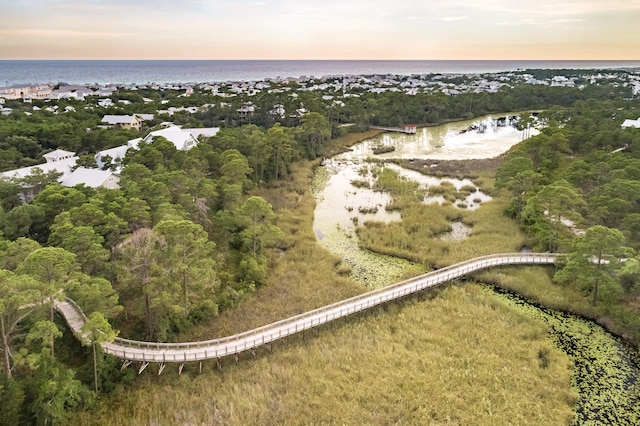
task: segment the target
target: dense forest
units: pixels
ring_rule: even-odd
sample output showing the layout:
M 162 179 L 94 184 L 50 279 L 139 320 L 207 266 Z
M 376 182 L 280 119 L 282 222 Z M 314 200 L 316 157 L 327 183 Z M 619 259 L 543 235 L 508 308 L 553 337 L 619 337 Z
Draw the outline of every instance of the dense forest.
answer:
M 172 91 L 118 91 L 112 100 L 127 100 L 129 104 L 105 109 L 88 102 L 57 100 L 59 112 L 71 105 L 73 112 L 57 114 L 45 110 L 51 103 L 33 100 L 42 109 L 26 115 L 27 106 L 17 101 L 9 101 L 15 112 L 0 119 L 0 171 L 38 164 L 43 153 L 59 148 L 76 152 L 84 165 L 97 168 L 92 155 L 99 150 L 119 146 L 167 121 L 190 127 L 221 126 L 217 136 L 203 139 L 190 151 L 179 151 L 163 137 L 126 154 L 119 189 L 111 190 L 60 186 L 56 174 L 36 174 L 22 179 L 0 180 L 0 350 L 3 358 L 0 383 L 0 424 L 50 423 L 64 419 L 68 407 L 92 405 L 97 392 L 107 392 L 133 379 L 134 372 L 117 368 L 116 360 L 101 356 L 98 343 L 114 338 L 118 330 L 128 338 L 158 341 L 177 341 L 182 333 L 206 319 L 232 308 L 262 285 L 281 252 L 287 250 L 272 207 L 255 189 L 280 186 L 297 160 L 322 158 L 331 139 L 346 133 L 366 130 L 371 125 L 434 124 L 496 112 L 544 110 L 540 115 L 522 120 L 520 126 L 539 126 L 540 134 L 524 141 L 506 155 L 496 178 L 496 186 L 512 193 L 512 202 L 504 214 L 514 217 L 530 237 L 531 249 L 569 253 L 556 281 L 577 287 L 606 312 L 620 332 L 640 342 L 640 322 L 636 306 L 640 291 L 640 264 L 634 254 L 640 247 L 640 130 L 619 128 L 623 119 L 640 117 L 640 102 L 624 87 L 606 84 L 577 88 L 522 85 L 490 93 L 449 96 L 443 94 L 361 93 L 359 97 L 345 98 L 343 107 L 324 101 L 320 93 L 304 92 L 298 97 L 265 92 L 254 95 L 255 114 L 239 114 L 242 98 L 226 99 L 199 91 L 185 98 Z M 163 99 L 165 106 L 210 106 L 198 112 L 157 117 L 140 131 L 99 128 L 103 114 L 155 112 Z M 71 296 L 89 316 L 86 329 L 94 344 L 82 348 L 66 330 L 62 319 L 54 314 L 53 299 Z M 289 110 L 303 107 L 310 112 L 302 116 L 279 116 L 269 113 L 277 103 Z

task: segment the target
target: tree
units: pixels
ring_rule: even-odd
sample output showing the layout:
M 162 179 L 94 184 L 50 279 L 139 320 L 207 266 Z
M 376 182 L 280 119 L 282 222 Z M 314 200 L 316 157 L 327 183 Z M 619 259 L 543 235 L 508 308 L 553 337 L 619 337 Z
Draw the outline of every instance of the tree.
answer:
M 12 374 L 12 349 L 13 341 L 17 338 L 19 331 L 19 324 L 35 309 L 42 298 L 40 287 L 37 281 L 31 277 L 22 275 L 18 275 L 8 270 L 0 270 L 0 349 L 3 354 L 3 364 L 6 378 L 11 380 Z
M 90 344 L 92 348 L 93 360 L 94 382 L 94 389 L 96 393 L 99 391 L 98 368 L 97 352 L 100 351 L 101 345 L 108 342 L 113 342 L 118 333 L 117 331 L 113 330 L 109 323 L 102 313 L 98 312 L 93 312 L 88 317 L 82 329 L 82 333 L 86 338 L 85 344 Z
M 8 243 L 7 247 L 0 253 L 0 269 L 5 269 L 13 271 L 19 266 L 30 253 L 42 247 L 36 241 L 26 238 L 21 237 L 15 241 Z
M 604 285 L 614 290 L 621 286 L 615 275 L 614 271 L 619 268 L 625 258 L 632 254 L 632 250 L 623 245 L 624 237 L 620 230 L 597 225 L 588 229 L 585 234 L 576 238 L 573 248 L 563 269 L 557 272 L 553 278 L 560 282 L 574 282 L 578 284 L 590 282 L 591 303 L 594 307 L 598 300 L 600 287 Z
M 55 339 L 63 335 L 53 322 L 46 320 L 42 320 L 35 323 L 30 329 L 26 336 L 23 346 L 16 357 L 16 365 L 25 365 L 33 371 L 38 369 L 41 365 L 47 363 L 49 358 L 53 356 Z
M 27 201 L 33 200 L 35 196 L 39 194 L 45 187 L 51 183 L 57 182 L 57 180 L 63 173 L 52 171 L 45 173 L 38 167 L 32 168 L 32 170 L 30 175 L 18 179 L 14 179 L 14 182 L 18 183 L 22 189 L 22 198 Z
M 9 211 L 15 207 L 16 207 L 23 203 L 19 195 L 21 193 L 22 189 L 18 183 L 14 182 L 3 177 L 0 177 L 0 208 L 4 209 L 5 211 Z
M 24 390 L 19 382 L 15 380 L 9 380 L 4 377 L 0 377 L 0 400 L 2 403 L 0 406 L 0 426 L 12 426 L 22 424 L 21 419 L 22 404 L 25 398 Z
M 276 180 L 287 173 L 287 168 L 295 155 L 295 142 L 287 129 L 277 123 L 267 131 L 265 140 L 272 154 L 271 164 L 270 164 L 273 171 L 273 178 Z
M 550 224 L 550 234 L 548 238 L 548 249 L 551 253 L 557 250 L 559 242 L 560 231 L 565 225 L 563 221 L 566 219 L 575 221 L 581 216 L 576 210 L 586 204 L 578 192 L 566 181 L 560 180 L 544 187 L 533 197 L 526 203 L 529 210 L 528 215 L 535 214 L 548 217 Z
M 53 247 L 45 247 L 36 250 L 29 254 L 21 265 L 17 268 L 16 273 L 20 274 L 29 275 L 36 279 L 42 284 L 41 289 L 43 299 L 46 300 L 50 311 L 50 321 L 53 321 L 54 309 L 54 301 L 62 296 L 62 292 L 66 287 L 74 272 L 78 271 L 78 266 L 75 260 L 76 255 L 61 248 Z
M 43 209 L 39 206 L 32 204 L 23 204 L 14 208 L 5 215 L 2 230 L 7 239 L 14 240 L 21 237 L 31 237 L 38 240 L 42 239 L 39 231 L 45 227 L 43 224 L 45 219 L 45 214 Z
M 513 200 L 513 209 L 516 217 L 519 217 L 526 202 L 526 195 L 533 192 L 541 179 L 541 175 L 533 171 L 533 163 L 530 158 L 523 156 L 512 156 L 502 165 L 496 174 L 496 186 L 505 188 L 512 192 Z
M 244 191 L 250 188 L 251 182 L 248 176 L 252 173 L 248 163 L 247 158 L 242 155 L 238 150 L 227 150 L 222 155 L 223 163 L 221 167 L 220 190 L 222 204 L 222 208 L 228 210 L 234 210 L 238 207 L 241 198 Z
M 303 143 L 308 157 L 310 159 L 316 159 L 320 154 L 321 147 L 331 138 L 331 127 L 324 115 L 316 112 L 310 112 L 301 118 L 302 125 L 298 127 L 298 140 Z
M 129 227 L 133 232 L 141 228 L 147 227 L 151 225 L 151 221 L 150 208 L 146 201 L 132 196 L 124 206 L 120 214 L 123 219 L 128 223 Z
M 104 278 L 98 277 L 93 277 L 83 274 L 75 274 L 73 278 L 68 285 L 66 293 L 81 307 L 83 311 L 88 313 L 99 312 L 108 318 L 113 318 L 124 309 L 119 303 L 119 295 L 113 288 L 110 281 Z
M 87 154 L 79 156 L 74 167 L 73 168 L 74 170 L 79 167 L 92 168 L 98 168 L 98 164 L 97 163 L 94 156 L 90 154 Z
M 139 289 L 144 301 L 144 315 L 146 328 L 148 337 L 153 337 L 155 328 L 154 315 L 152 307 L 152 297 L 154 294 L 153 282 L 157 261 L 154 251 L 159 243 L 158 236 L 151 229 L 143 228 L 136 231 L 128 240 L 123 243 L 122 254 L 125 272 L 125 282 L 130 286 Z
M 188 220 L 166 220 L 159 223 L 154 227 L 154 231 L 161 239 L 161 250 L 158 251 L 158 255 L 167 269 L 170 281 L 180 283 L 185 318 L 189 316 L 190 309 L 194 300 L 201 302 L 215 292 L 217 285 L 213 261 L 215 244 L 208 241 L 208 235 L 201 226 Z
M 238 221 L 241 228 L 240 237 L 246 250 L 255 256 L 262 253 L 265 245 L 271 243 L 277 238 L 282 236 L 282 232 L 278 227 L 274 225 L 275 215 L 272 210 L 272 206 L 262 198 L 257 196 L 251 196 L 238 211 Z

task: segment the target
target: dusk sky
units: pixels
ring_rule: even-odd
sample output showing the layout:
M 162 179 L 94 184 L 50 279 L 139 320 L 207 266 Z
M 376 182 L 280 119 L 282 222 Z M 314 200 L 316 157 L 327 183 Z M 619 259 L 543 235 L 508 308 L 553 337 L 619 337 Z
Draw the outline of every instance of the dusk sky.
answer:
M 640 0 L 266 0 L 0 0 L 0 59 L 444 59 L 640 59 Z

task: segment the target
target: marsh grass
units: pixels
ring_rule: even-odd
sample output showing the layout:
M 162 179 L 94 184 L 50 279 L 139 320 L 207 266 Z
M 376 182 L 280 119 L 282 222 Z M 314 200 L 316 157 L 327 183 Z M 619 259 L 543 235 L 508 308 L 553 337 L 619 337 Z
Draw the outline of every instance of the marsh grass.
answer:
M 373 251 L 400 257 L 415 262 L 439 268 L 471 258 L 492 253 L 519 251 L 525 244 L 526 238 L 515 222 L 504 216 L 503 212 L 508 200 L 499 198 L 483 204 L 478 210 L 470 211 L 450 205 L 423 204 L 415 202 L 400 209 L 403 221 L 389 223 L 367 222 L 357 230 L 361 246 Z M 441 235 L 451 231 L 451 223 L 455 221 L 459 221 L 472 228 L 470 236 L 462 241 L 445 241 L 438 239 Z
M 356 188 L 364 188 L 369 189 L 370 187 L 371 186 L 369 181 L 367 180 L 359 179 L 355 179 L 350 182 L 352 186 L 353 186 Z
M 576 398 L 571 390 L 571 368 L 567 357 L 549 343 L 546 326 L 497 301 L 487 289 L 472 285 L 463 287 L 451 286 L 387 305 L 312 331 L 274 343 L 273 354 L 260 347 L 255 360 L 249 353 L 241 354 L 238 366 L 232 358 L 222 360 L 223 368 L 220 372 L 213 361 L 205 362 L 200 374 L 197 363 L 188 364 L 180 377 L 175 366 L 169 366 L 161 376 L 157 376 L 153 364 L 134 383 L 100 399 L 94 408 L 69 414 L 68 425 L 255 425 L 344 424 L 348 425 L 409 424 L 490 425 L 503 424 L 566 425 L 573 417 L 572 406 Z M 231 310 L 181 336 L 182 341 L 230 335 L 363 292 L 363 288 L 348 278 L 349 268 L 317 244 L 312 229 L 314 202 L 309 186 L 314 163 L 305 162 L 294 165 L 287 179 L 260 191 L 277 212 L 277 224 L 286 234 L 271 251 L 268 283 Z M 497 215 L 502 206 L 498 204 L 479 213 L 468 213 L 452 207 L 444 208 L 408 206 L 403 211 L 412 227 L 401 235 L 433 235 L 450 228 L 451 220 L 462 220 L 480 234 L 464 253 L 461 244 L 447 244 L 432 253 L 423 249 L 422 257 L 448 263 L 496 250 L 493 232 L 505 232 L 503 245 L 510 248 L 520 240 L 511 238 L 504 226 L 480 223 Z M 332 150 L 342 149 L 359 140 L 351 135 L 340 143 L 332 141 Z M 431 246 L 435 241 L 416 239 L 421 247 Z
M 347 424 L 351 425 L 419 424 L 494 425 L 498 424 L 543 425 L 569 424 L 573 416 L 572 406 L 577 397 L 570 391 L 571 369 L 567 357 L 549 342 L 543 325 L 497 301 L 487 289 L 477 286 L 444 288 L 435 299 L 426 295 L 372 310 L 334 325 L 277 343 L 271 355 L 261 348 L 257 359 L 243 359 L 238 366 L 231 360 L 225 360 L 223 370 L 217 371 L 213 363 L 206 365 L 202 374 L 196 374 L 197 366 L 189 366 L 187 373 L 180 376 L 170 367 L 159 378 L 148 371 L 139 378 L 135 390 L 120 393 L 97 411 L 77 414 L 75 424 L 110 425 L 208 425 L 212 424 L 253 425 Z

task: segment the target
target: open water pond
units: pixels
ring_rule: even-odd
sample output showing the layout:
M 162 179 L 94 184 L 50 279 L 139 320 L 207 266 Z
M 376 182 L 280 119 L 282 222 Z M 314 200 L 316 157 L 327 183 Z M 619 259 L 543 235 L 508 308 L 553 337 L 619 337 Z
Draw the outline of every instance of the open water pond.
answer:
M 316 236 L 323 246 L 338 256 L 351 267 L 353 278 L 370 288 L 377 288 L 396 281 L 410 268 L 420 267 L 394 257 L 380 255 L 360 249 L 355 231 L 357 227 L 367 221 L 389 222 L 402 220 L 398 212 L 386 212 L 385 207 L 392 201 L 389 194 L 373 191 L 371 187 L 375 181 L 375 168 L 382 167 L 391 168 L 404 178 L 417 182 L 424 188 L 438 186 L 445 182 L 459 190 L 463 187 L 475 187 L 474 183 L 467 179 L 437 178 L 406 169 L 391 163 L 373 164 L 367 160 L 374 158 L 378 161 L 388 159 L 468 159 L 491 158 L 501 154 L 522 140 L 523 132 L 516 129 L 509 119 L 513 115 L 485 116 L 484 117 L 420 129 L 415 135 L 396 133 L 385 133 L 378 137 L 354 145 L 351 151 L 333 157 L 324 162 L 324 166 L 317 169 L 312 185 L 316 200 L 313 225 Z M 474 209 L 492 198 L 477 190 L 455 203 L 463 208 Z M 462 223 L 457 223 L 448 238 L 455 239 L 465 238 L 469 231 Z M 373 155 L 373 147 L 393 145 L 395 151 L 379 155 Z M 443 203 L 445 198 L 436 196 L 425 196 L 425 203 Z
M 398 159 L 423 159 L 458 160 L 492 158 L 504 153 L 510 148 L 523 140 L 523 132 L 515 128 L 515 121 L 509 118 L 515 115 L 504 114 L 500 115 L 490 115 L 470 120 L 459 121 L 431 127 L 419 128 L 415 134 L 385 133 L 375 138 L 367 140 L 353 146 L 351 151 L 334 157 L 338 160 L 355 161 L 363 161 L 374 157 L 381 160 Z M 393 151 L 382 154 L 374 155 L 372 150 L 377 147 L 393 147 Z M 531 129 L 531 135 L 537 134 L 536 129 Z

